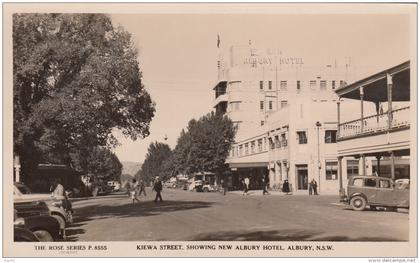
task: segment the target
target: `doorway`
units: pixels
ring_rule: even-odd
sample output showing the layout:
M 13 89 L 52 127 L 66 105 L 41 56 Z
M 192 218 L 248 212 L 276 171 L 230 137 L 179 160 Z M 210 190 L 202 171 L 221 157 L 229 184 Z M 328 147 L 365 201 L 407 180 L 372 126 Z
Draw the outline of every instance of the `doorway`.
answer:
M 306 164 L 304 165 L 296 165 L 297 181 L 297 189 L 300 190 L 308 190 L 308 168 Z

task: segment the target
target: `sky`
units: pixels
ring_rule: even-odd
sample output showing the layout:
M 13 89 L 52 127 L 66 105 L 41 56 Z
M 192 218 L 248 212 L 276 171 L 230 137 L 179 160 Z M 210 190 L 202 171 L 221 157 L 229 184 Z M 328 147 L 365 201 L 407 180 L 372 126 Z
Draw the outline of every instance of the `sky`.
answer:
M 220 47 L 221 51 L 227 54 L 228 49 L 235 45 L 247 45 L 250 39 L 254 46 L 270 48 L 280 48 L 285 55 L 303 57 L 305 63 L 326 65 L 336 58 L 350 57 L 357 73 L 356 78 L 364 77 L 410 59 L 409 16 L 392 14 L 372 15 L 351 14 L 331 15 L 236 14 L 114 14 L 110 16 L 115 26 L 119 25 L 132 34 L 133 42 L 139 53 L 139 61 L 145 87 L 156 104 L 156 114 L 151 123 L 150 136 L 141 140 L 134 141 L 117 134 L 121 144 L 115 151 L 121 161 L 143 162 L 150 143 L 155 141 L 167 143 L 173 150 L 181 130 L 186 127 L 190 119 L 199 117 L 213 110 L 214 93 L 213 89 L 217 79 L 217 37 L 219 33 L 221 42 Z

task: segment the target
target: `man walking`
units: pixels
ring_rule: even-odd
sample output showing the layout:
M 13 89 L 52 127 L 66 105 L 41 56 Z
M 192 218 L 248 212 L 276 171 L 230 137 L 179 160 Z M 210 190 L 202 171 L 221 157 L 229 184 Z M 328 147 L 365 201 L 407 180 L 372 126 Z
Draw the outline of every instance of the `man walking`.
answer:
M 227 183 L 226 180 L 222 179 L 221 178 L 221 183 L 223 191 L 223 195 L 226 195 L 226 193 L 228 189 Z
M 139 188 L 140 188 L 138 196 L 139 195 L 140 197 L 143 192 L 144 196 L 146 196 L 145 184 L 143 180 L 141 179 L 140 178 L 139 184 Z
M 158 201 L 163 201 L 162 198 L 161 194 L 162 188 L 162 184 L 159 178 L 159 176 L 157 176 L 153 187 L 153 190 L 156 191 L 156 196 L 154 202 L 157 202 L 158 198 L 160 200 Z
M 268 194 L 270 193 L 267 191 L 267 189 L 268 185 L 267 180 L 264 175 L 262 178 L 262 183 L 263 195 Z

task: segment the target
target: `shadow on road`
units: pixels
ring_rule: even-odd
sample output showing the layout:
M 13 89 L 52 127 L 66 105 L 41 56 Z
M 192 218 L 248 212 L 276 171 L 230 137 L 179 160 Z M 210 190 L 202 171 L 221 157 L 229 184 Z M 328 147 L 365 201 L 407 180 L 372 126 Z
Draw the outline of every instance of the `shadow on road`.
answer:
M 229 231 L 213 233 L 205 233 L 197 235 L 190 239 L 192 241 L 407 241 L 405 240 L 400 240 L 392 238 L 372 237 L 368 237 L 352 238 L 344 236 L 320 236 L 323 233 L 318 231 L 296 230 L 272 230 L 270 231 Z
M 77 215 L 74 219 L 74 223 L 66 230 L 67 237 L 66 241 L 77 241 L 77 236 L 85 233 L 85 230 L 81 228 L 84 224 L 84 222 L 95 220 L 119 217 L 121 218 L 134 217 L 142 217 L 158 215 L 164 213 L 194 209 L 207 208 L 211 206 L 214 202 L 188 201 L 165 201 L 156 203 L 152 201 L 144 201 L 134 204 L 130 203 L 119 205 L 93 205 L 87 206 L 77 209 Z

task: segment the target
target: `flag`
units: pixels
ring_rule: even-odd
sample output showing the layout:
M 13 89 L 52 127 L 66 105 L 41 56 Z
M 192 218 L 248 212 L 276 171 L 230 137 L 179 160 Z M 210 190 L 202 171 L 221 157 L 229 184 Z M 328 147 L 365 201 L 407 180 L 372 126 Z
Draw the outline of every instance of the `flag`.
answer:
M 217 38 L 217 48 L 219 48 L 220 44 L 220 37 L 218 33 Z

